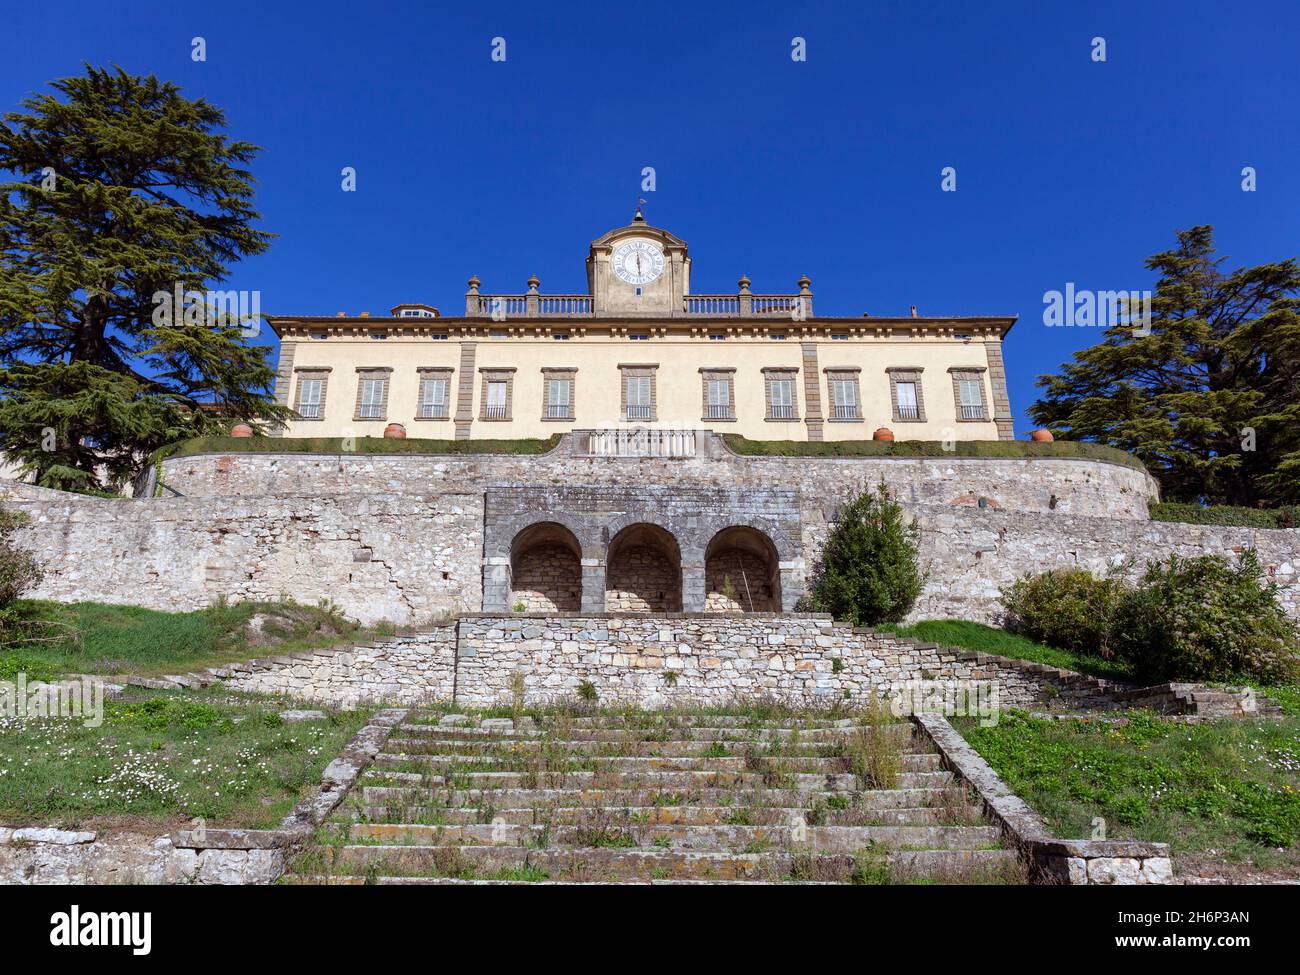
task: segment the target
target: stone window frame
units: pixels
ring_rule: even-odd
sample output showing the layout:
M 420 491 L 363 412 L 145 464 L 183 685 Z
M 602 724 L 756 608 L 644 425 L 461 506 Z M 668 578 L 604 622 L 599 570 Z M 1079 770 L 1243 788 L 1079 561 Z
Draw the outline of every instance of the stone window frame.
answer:
M 952 379 L 954 398 L 954 408 L 957 422 L 975 422 L 982 423 L 991 422 L 992 418 L 990 413 L 988 392 L 984 377 L 987 367 L 977 366 L 955 366 L 948 369 Z M 960 385 L 963 380 L 977 381 L 980 392 L 980 403 L 981 415 L 977 417 L 964 417 L 960 393 Z
M 736 369 L 733 367 L 700 367 L 699 372 L 701 376 L 702 390 L 702 420 L 706 422 L 716 421 L 725 422 L 736 422 L 735 377 Z M 724 406 L 728 413 L 724 416 L 710 416 L 709 385 L 711 381 L 724 381 L 727 385 L 727 402 Z
M 431 422 L 444 422 L 452 419 L 453 382 L 454 368 L 449 366 L 427 366 L 417 368 L 418 381 L 415 420 Z M 441 380 L 446 382 L 446 397 L 444 405 L 444 414 L 440 416 L 422 416 L 424 400 L 424 383 L 428 380 Z
M 578 371 L 578 367 L 542 367 L 543 379 L 542 412 L 541 418 L 542 422 L 572 422 L 576 415 L 576 375 Z M 551 416 L 551 384 L 553 380 L 569 381 L 569 394 L 568 413 L 564 416 Z
M 387 420 L 387 412 L 389 397 L 391 389 L 391 375 L 394 370 L 390 367 L 377 367 L 359 366 L 355 369 L 357 376 L 357 388 L 353 421 L 364 422 L 382 422 Z M 382 396 L 379 406 L 380 416 L 363 416 L 361 412 L 364 387 L 367 380 L 382 380 Z
M 827 390 L 828 422 L 851 423 L 864 423 L 862 403 L 860 375 L 861 371 L 860 367 L 848 366 L 826 366 L 823 371 L 826 375 Z M 855 401 L 854 406 L 855 416 L 837 416 L 834 394 L 834 381 L 852 381 L 854 385 Z
M 795 367 L 763 367 L 761 371 L 764 376 L 765 420 L 772 422 L 796 422 L 800 420 L 798 404 L 798 375 L 799 369 Z M 778 417 L 774 415 L 774 406 L 772 394 L 773 384 L 778 381 L 789 381 L 791 385 L 791 417 Z
M 294 367 L 295 379 L 294 401 L 293 408 L 298 414 L 298 419 L 309 422 L 317 422 L 325 420 L 329 375 L 333 367 L 298 366 Z M 308 380 L 321 380 L 321 388 L 319 406 L 319 415 L 311 417 L 303 416 L 300 409 L 302 402 L 302 383 Z
M 623 422 L 656 422 L 658 418 L 657 413 L 657 376 L 658 364 L 630 364 L 620 363 L 618 367 L 620 371 L 620 415 Z M 627 383 L 628 378 L 649 378 L 650 400 L 650 417 L 640 417 L 630 420 L 628 416 Z
M 927 421 L 922 380 L 923 367 L 915 366 L 898 366 L 885 369 L 889 377 L 892 418 L 894 423 L 922 423 Z M 915 418 L 901 416 L 898 389 L 899 383 L 912 383 L 915 389 L 917 414 Z
M 479 371 L 481 375 L 481 389 L 479 419 L 485 422 L 511 422 L 513 418 L 512 414 L 513 400 L 513 384 L 516 367 L 480 367 Z M 505 415 L 500 417 L 488 417 L 488 392 L 490 384 L 495 382 L 505 382 L 506 388 Z

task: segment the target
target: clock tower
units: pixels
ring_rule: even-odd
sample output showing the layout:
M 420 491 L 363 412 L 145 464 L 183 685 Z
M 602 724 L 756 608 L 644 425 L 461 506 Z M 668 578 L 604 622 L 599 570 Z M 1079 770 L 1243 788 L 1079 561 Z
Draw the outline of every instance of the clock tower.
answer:
M 685 297 L 689 292 L 690 259 L 684 241 L 665 231 L 648 225 L 639 208 L 630 224 L 610 231 L 592 242 L 587 263 L 588 283 L 595 315 L 673 317 L 683 314 Z

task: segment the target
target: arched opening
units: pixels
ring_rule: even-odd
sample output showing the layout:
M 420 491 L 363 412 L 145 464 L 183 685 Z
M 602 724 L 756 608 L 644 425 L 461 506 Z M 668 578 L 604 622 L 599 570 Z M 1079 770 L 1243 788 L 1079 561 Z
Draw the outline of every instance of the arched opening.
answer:
M 775 546 L 764 532 L 745 526 L 735 526 L 720 531 L 709 543 L 705 555 L 706 612 L 777 612 L 781 609 L 779 561 Z
M 557 523 L 545 522 L 529 526 L 516 536 L 511 547 L 511 590 L 510 607 L 527 612 L 576 613 L 580 611 L 582 582 L 580 545 L 571 531 Z
M 636 524 L 623 529 L 610 542 L 607 554 L 605 607 L 607 612 L 680 612 L 682 604 L 680 549 L 672 535 L 659 526 L 648 524 Z

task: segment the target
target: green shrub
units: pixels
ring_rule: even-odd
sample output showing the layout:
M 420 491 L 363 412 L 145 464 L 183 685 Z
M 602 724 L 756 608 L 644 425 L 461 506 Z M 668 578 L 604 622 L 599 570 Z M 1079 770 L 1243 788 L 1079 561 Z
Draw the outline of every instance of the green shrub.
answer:
M 1118 655 L 1129 662 L 1141 680 L 1229 680 L 1248 677 L 1281 682 L 1296 678 L 1298 645 L 1296 626 L 1277 601 L 1277 585 L 1266 581 L 1254 550 L 1247 550 L 1235 567 L 1219 556 L 1203 556 L 1187 559 L 1172 556 L 1164 562 L 1149 564 L 1140 585 L 1122 598 L 1113 617 L 1111 644 Z
M 1002 622 L 1006 629 L 1033 640 L 1074 653 L 1110 659 L 1113 655 L 1110 645 L 1112 619 L 1118 602 L 1127 590 L 1124 583 L 1115 577 L 1097 578 L 1084 569 L 1058 569 L 1020 579 L 1002 592 L 1001 599 L 1005 610 Z
M 1151 520 L 1199 524 L 1250 527 L 1267 529 L 1296 527 L 1300 522 L 1300 508 L 1293 506 L 1265 509 L 1225 505 L 1205 505 L 1177 502 L 1153 502 L 1148 506 Z
M 919 529 L 914 522 L 909 522 L 883 482 L 873 491 L 865 491 L 843 508 L 840 519 L 828 536 L 820 562 L 816 568 L 808 599 L 811 608 L 864 627 L 899 620 L 911 609 L 924 584 L 924 577 L 917 564 Z
M 24 513 L 9 511 L 0 506 L 0 610 L 4 610 L 25 591 L 36 586 L 43 576 L 43 569 L 34 555 L 14 544 L 11 536 L 28 521 Z
M 1093 460 L 1145 471 L 1141 461 L 1131 454 L 1110 446 L 1088 442 L 1066 441 L 1043 443 L 1028 441 L 892 441 L 771 441 L 751 440 L 737 434 L 723 433 L 722 437 L 727 446 L 736 454 L 746 456 L 837 457 L 979 457 L 1020 459 L 1031 458 L 1075 458 Z

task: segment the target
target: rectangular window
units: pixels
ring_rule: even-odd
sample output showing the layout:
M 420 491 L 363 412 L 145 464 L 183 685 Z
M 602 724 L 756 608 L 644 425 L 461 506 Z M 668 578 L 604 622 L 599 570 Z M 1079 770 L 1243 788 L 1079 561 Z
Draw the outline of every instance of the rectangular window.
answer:
M 832 333 L 831 338 L 834 341 L 847 341 L 849 338 L 849 334 L 845 332 Z
M 900 419 L 913 420 L 919 419 L 919 409 L 915 382 L 904 381 L 896 383 L 898 415 Z
M 572 408 L 572 396 L 573 380 L 566 379 L 551 379 L 547 381 L 547 418 L 552 419 L 571 419 L 573 415 Z
M 486 419 L 507 419 L 508 381 L 495 380 L 487 382 L 487 395 L 485 413 Z
M 709 419 L 732 419 L 731 398 L 730 394 L 731 386 L 730 380 L 726 378 L 709 378 L 706 382 L 706 393 L 707 399 L 705 417 Z
M 373 340 L 387 340 L 389 336 L 387 332 L 380 331 L 370 332 L 370 338 Z
M 384 415 L 385 388 L 387 380 L 382 378 L 366 378 L 361 380 L 361 399 L 358 412 L 359 417 L 363 419 L 382 419 Z
M 319 419 L 322 415 L 322 394 L 324 382 L 322 379 L 302 379 L 299 384 L 299 403 L 297 412 L 304 418 L 311 419 Z
M 960 414 L 962 419 L 984 419 L 983 392 L 983 384 L 981 380 L 975 379 L 959 379 Z
M 569 332 L 555 332 L 553 335 L 553 339 L 559 341 L 564 341 L 569 340 L 571 336 Z
M 628 420 L 648 420 L 652 418 L 651 386 L 652 380 L 650 376 L 628 376 L 625 380 L 626 407 Z
M 422 380 L 421 385 L 419 410 L 418 417 L 424 419 L 446 419 L 448 415 L 448 404 L 449 380 L 445 378 L 427 378 Z
M 778 378 L 770 380 L 769 385 L 770 402 L 769 406 L 771 419 L 790 419 L 794 417 L 794 378 Z
M 711 341 L 725 341 L 727 337 L 724 333 L 709 333 L 708 338 Z
M 315 341 L 320 340 L 326 340 L 327 337 L 327 333 L 323 331 L 311 331 L 310 336 L 311 340 Z
M 444 332 L 432 333 L 427 337 L 432 340 L 444 341 L 449 339 L 448 333 Z
M 769 334 L 769 340 L 787 340 L 787 335 L 783 332 L 773 332 Z
M 841 377 L 831 379 L 833 415 L 835 419 L 859 419 L 858 398 L 858 382 L 856 378 Z
M 650 337 L 649 333 L 632 333 L 627 337 L 632 341 L 648 341 Z

